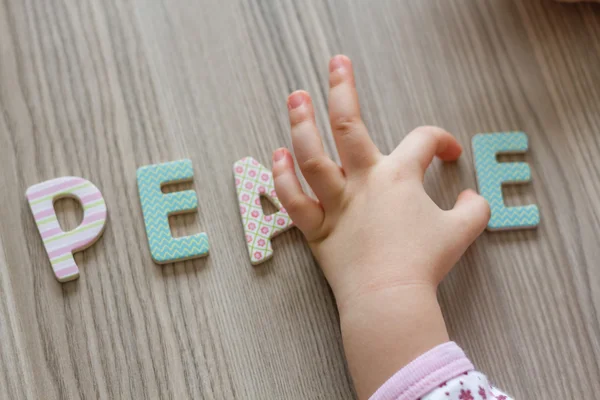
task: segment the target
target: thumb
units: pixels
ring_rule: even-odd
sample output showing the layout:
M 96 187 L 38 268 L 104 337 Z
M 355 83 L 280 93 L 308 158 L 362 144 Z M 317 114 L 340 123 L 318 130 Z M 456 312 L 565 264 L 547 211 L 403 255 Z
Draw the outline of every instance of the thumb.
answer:
M 486 227 L 491 217 L 491 211 L 487 200 L 471 189 L 467 189 L 459 194 L 454 207 L 450 212 L 458 227 L 458 231 L 461 232 L 461 238 L 464 242 L 465 249 L 473 243 Z

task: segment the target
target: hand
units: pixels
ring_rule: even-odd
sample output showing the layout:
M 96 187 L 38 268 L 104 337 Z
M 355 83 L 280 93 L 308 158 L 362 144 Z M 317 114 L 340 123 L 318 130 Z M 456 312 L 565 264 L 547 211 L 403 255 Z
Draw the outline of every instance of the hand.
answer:
M 276 190 L 279 198 L 298 228 L 303 232 L 336 297 L 348 363 L 360 398 L 370 395 L 390 376 L 420 354 L 449 339 L 436 297 L 437 286 L 469 246 L 485 228 L 490 216 L 489 206 L 481 196 L 470 190 L 461 193 L 453 210 L 441 211 L 425 192 L 422 184 L 425 171 L 435 156 L 445 161 L 455 161 L 463 151 L 454 137 L 440 128 L 422 127 L 411 132 L 389 156 L 382 155 L 372 141 L 361 118 L 351 62 L 346 56 L 335 56 L 330 63 L 329 115 L 331 127 L 341 161 L 341 168 L 326 155 L 316 125 L 310 96 L 304 91 L 294 92 L 287 98 L 293 146 L 299 167 L 318 200 L 313 199 L 304 193 L 295 174 L 292 156 L 286 149 L 277 149 L 273 156 L 273 172 Z

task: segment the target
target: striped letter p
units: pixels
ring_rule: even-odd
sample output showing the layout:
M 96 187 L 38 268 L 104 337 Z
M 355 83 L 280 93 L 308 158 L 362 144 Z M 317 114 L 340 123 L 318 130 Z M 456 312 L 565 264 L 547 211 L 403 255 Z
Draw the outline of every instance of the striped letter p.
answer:
M 107 214 L 107 209 L 103 196 L 97 187 L 87 180 L 77 177 L 62 177 L 43 182 L 30 187 L 27 191 L 26 195 L 56 278 L 62 283 L 79 278 L 79 270 L 74 260 L 73 253 L 86 249 L 93 244 L 101 235 L 105 226 Z M 54 207 L 54 201 L 64 197 L 71 197 L 81 202 L 83 210 L 83 220 L 77 228 L 67 232 L 62 230 L 58 221 Z

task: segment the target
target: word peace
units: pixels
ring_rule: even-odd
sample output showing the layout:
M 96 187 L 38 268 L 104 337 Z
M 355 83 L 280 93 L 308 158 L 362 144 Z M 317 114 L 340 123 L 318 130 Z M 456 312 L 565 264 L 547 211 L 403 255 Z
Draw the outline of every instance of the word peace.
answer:
M 30 187 L 25 194 L 27 198 L 56 278 L 63 283 L 78 278 L 79 270 L 72 254 L 90 246 L 100 237 L 106 224 L 107 206 L 100 190 L 88 180 L 77 177 L 62 177 L 43 182 Z M 181 160 L 171 162 L 140 167 L 137 171 L 137 181 L 140 200 L 151 256 L 156 263 L 162 264 L 206 256 L 209 252 L 209 241 L 207 233 L 203 232 L 191 236 L 172 238 L 168 217 L 172 215 L 197 211 L 198 201 L 195 191 L 191 190 L 169 193 L 162 193 L 162 186 L 173 183 L 190 181 L 194 178 L 191 160 Z M 522 153 L 528 150 L 528 137 L 520 131 L 507 133 L 477 134 L 472 141 L 476 173 L 480 194 L 490 203 L 492 215 L 488 225 L 489 230 L 536 228 L 541 218 L 537 206 L 505 207 L 503 198 L 502 184 L 528 182 L 531 178 L 531 172 L 527 163 L 499 163 L 496 158 L 497 153 Z M 255 265 L 268 260 L 273 254 L 271 239 L 278 234 L 292 227 L 293 222 L 277 198 L 271 172 L 250 156 L 234 163 L 233 170 L 239 206 L 250 262 Z M 54 201 L 64 197 L 71 197 L 79 201 L 83 208 L 83 219 L 79 226 L 68 232 L 61 230 L 54 207 Z M 280 210 L 272 215 L 264 215 L 260 199 L 261 195 L 266 198 Z

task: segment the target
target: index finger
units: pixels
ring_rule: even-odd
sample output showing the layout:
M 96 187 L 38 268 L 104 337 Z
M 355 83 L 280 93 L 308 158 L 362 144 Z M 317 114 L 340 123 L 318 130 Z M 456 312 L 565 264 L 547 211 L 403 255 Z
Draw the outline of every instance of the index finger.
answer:
M 396 149 L 390 155 L 395 163 L 403 165 L 405 167 L 414 168 L 414 172 L 417 173 L 422 180 L 426 170 L 435 156 L 444 161 L 454 161 L 458 159 L 462 152 L 462 147 L 458 142 L 455 137 L 448 132 L 440 128 L 431 126 L 423 126 L 416 129 L 409 133 Z

